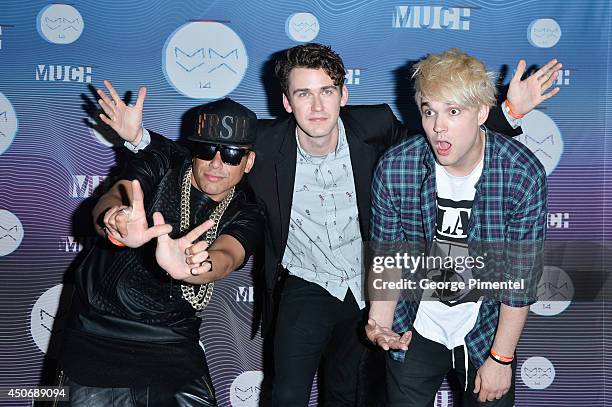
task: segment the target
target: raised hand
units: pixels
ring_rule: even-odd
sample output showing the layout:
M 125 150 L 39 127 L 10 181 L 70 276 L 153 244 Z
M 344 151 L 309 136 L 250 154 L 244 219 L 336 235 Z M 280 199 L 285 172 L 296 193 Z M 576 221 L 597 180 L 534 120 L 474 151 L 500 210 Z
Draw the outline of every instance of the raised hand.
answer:
M 374 319 L 370 318 L 365 328 L 367 337 L 371 342 L 385 350 L 407 350 L 412 337 L 412 331 L 407 331 L 401 336 L 390 329 L 379 325 L 377 323 Z
M 548 93 L 545 93 L 554 83 L 562 66 L 556 59 L 552 59 L 537 71 L 524 80 L 521 80 L 526 68 L 526 64 L 525 60 L 520 60 L 516 68 L 516 71 L 510 83 L 507 95 L 507 98 L 514 112 L 523 115 L 528 113 L 542 102 L 552 97 L 558 92 L 560 88 L 556 87 Z
M 197 267 L 194 267 L 193 261 L 193 257 L 188 254 L 195 254 L 191 249 L 188 251 L 194 241 L 214 225 L 213 220 L 208 220 L 195 228 L 184 236 L 177 239 L 172 239 L 168 234 L 160 235 L 157 240 L 157 246 L 155 254 L 157 263 L 161 267 L 173 278 L 177 280 L 184 280 L 210 270 L 212 265 L 204 260 L 209 259 L 206 250 L 209 246 L 204 242 L 199 242 L 194 246 L 198 246 L 197 255 L 202 259 Z M 162 213 L 157 212 L 153 214 L 154 225 L 159 226 L 163 226 L 164 220 Z
M 100 119 L 109 126 L 123 139 L 133 144 L 138 144 L 142 135 L 142 119 L 144 100 L 146 96 L 146 87 L 140 87 L 135 105 L 131 106 L 126 105 L 108 80 L 104 80 L 104 84 L 111 96 L 112 101 L 102 89 L 95 89 L 100 97 L 98 101 L 104 112 L 100 114 Z
M 134 248 L 139 247 L 158 236 L 170 233 L 172 229 L 171 225 L 160 224 L 149 227 L 146 217 L 146 213 L 144 207 L 144 196 L 138 180 L 131 181 L 132 195 L 130 206 L 121 205 L 112 207 L 105 212 L 103 220 L 106 232 L 118 241 L 129 247 Z

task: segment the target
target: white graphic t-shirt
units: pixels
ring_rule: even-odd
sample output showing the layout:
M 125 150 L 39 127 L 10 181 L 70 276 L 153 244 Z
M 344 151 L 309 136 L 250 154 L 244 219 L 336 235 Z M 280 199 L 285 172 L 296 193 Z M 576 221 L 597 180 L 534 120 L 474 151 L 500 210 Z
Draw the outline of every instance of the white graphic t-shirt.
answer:
M 472 271 L 457 260 L 449 267 L 449 261 L 440 261 L 427 270 L 427 277 L 430 281 L 465 282 L 466 289 L 454 291 L 450 289 L 424 290 L 413 328 L 422 336 L 445 346 L 449 349 L 465 344 L 464 338 L 474 328 L 482 301 L 478 292 L 467 288 L 468 282 L 472 275 Z M 475 186 L 482 174 L 483 162 L 482 160 L 469 175 L 460 177 L 448 174 L 442 165 L 436 164 L 437 207 L 436 236 L 428 255 L 440 259 L 456 259 L 468 256 L 467 239 L 468 225 L 476 191 Z

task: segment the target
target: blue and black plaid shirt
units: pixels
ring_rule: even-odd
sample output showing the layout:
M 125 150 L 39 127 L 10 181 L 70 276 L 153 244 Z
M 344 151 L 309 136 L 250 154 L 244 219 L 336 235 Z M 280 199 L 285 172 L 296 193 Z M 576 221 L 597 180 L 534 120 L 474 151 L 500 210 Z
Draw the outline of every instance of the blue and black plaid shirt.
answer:
M 476 191 L 468 227 L 468 242 L 543 242 L 545 238 L 547 207 L 547 187 L 545 170 L 535 155 L 517 141 L 487 130 L 482 174 L 476 185 Z M 434 240 L 437 214 L 435 168 L 435 156 L 424 136 L 406 139 L 388 150 L 381 159 L 375 171 L 372 189 L 372 209 L 370 239 L 374 242 L 407 242 L 419 248 Z M 487 358 L 496 332 L 499 313 L 499 300 L 486 297 L 483 301 L 476 324 L 465 339 L 471 361 L 478 369 Z M 514 270 L 508 270 L 507 276 L 528 275 L 532 281 L 538 282 L 541 274 L 541 256 L 534 252 L 527 250 L 509 262 Z M 418 310 L 419 301 L 400 298 L 395 310 L 393 330 L 399 334 L 411 329 Z M 523 307 L 536 301 L 534 289 L 503 297 L 501 301 L 509 306 Z M 392 359 L 403 362 L 404 352 L 391 352 Z

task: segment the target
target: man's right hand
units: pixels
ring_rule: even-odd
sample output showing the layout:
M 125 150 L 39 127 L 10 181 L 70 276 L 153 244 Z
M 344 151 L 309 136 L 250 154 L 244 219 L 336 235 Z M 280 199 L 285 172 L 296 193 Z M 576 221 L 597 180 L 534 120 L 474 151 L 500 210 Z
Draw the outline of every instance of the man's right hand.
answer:
M 138 180 L 131 181 L 132 193 L 132 200 L 129 206 L 122 205 L 109 208 L 104 215 L 103 221 L 106 233 L 127 246 L 133 248 L 137 248 L 148 242 L 152 239 L 172 232 L 172 226 L 165 224 L 148 227 L 144 205 L 144 196 Z
M 393 331 L 389 328 L 378 325 L 374 319 L 370 318 L 365 328 L 368 339 L 373 343 L 386 351 L 391 349 L 394 350 L 407 350 L 412 337 L 412 331 L 407 331 L 401 336 Z
M 146 96 L 146 87 L 140 87 L 135 105 L 131 106 L 126 105 L 108 80 L 104 80 L 104 84 L 113 99 L 111 100 L 102 89 L 95 89 L 100 97 L 99 103 L 103 110 L 99 117 L 103 122 L 109 126 L 124 140 L 132 144 L 137 145 L 142 137 L 142 120 L 144 100 Z

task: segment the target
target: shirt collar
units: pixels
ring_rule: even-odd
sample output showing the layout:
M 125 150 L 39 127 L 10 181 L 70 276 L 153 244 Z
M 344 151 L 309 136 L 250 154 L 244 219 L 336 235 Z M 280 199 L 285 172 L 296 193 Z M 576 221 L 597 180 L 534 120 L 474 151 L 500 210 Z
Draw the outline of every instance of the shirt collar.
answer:
M 336 157 L 347 145 L 346 132 L 342 120 L 338 117 L 338 129 L 339 133 L 338 138 L 338 142 L 334 151 L 326 155 L 322 156 L 315 156 L 308 153 L 304 150 L 300 144 L 298 133 L 298 129 L 296 126 L 295 134 L 297 146 L 298 154 L 299 157 L 307 161 L 311 161 L 314 159 L 321 159 L 329 157 L 332 159 L 336 158 Z

